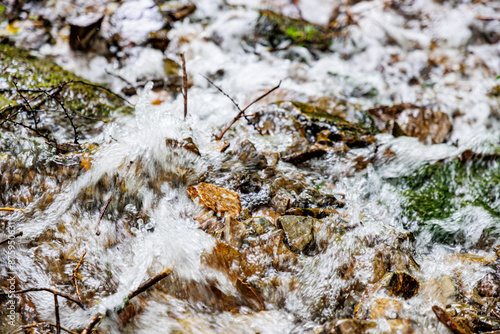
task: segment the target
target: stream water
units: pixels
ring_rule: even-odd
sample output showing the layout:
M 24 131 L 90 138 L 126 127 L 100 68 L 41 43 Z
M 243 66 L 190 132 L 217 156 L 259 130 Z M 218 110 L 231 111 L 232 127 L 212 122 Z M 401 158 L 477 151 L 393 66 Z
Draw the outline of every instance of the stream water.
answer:
M 447 295 L 445 280 L 451 279 L 463 295 L 471 295 L 478 281 L 493 270 L 486 259 L 494 258 L 500 224 L 500 196 L 498 184 L 484 176 L 491 197 L 487 207 L 472 204 L 481 195 L 474 190 L 474 176 L 462 183 L 450 176 L 446 182 L 458 182 L 455 193 L 471 200 L 443 218 L 433 218 L 422 224 L 405 211 L 409 204 L 401 180 L 438 161 L 453 160 L 467 150 L 486 155 L 497 153 L 500 146 L 499 99 L 487 94 L 497 85 L 500 71 L 500 43 L 486 43 L 479 34 L 500 35 L 499 6 L 493 2 L 440 2 L 425 0 L 400 2 L 395 10 L 387 1 L 364 1 L 351 4 L 350 10 L 357 23 L 349 26 L 345 37 L 335 38 L 328 51 L 312 51 L 296 45 L 277 52 L 250 40 L 259 16 L 258 9 L 271 9 L 296 17 L 297 9 L 291 1 L 233 0 L 192 0 L 198 9 L 188 19 L 174 23 L 168 34 L 170 44 L 165 52 L 141 46 L 127 48 L 128 56 L 120 66 L 100 56 L 71 53 L 63 30 L 55 43 L 43 45 L 37 53 L 54 57 L 57 63 L 87 79 L 108 84 L 117 93 L 130 82 L 164 76 L 164 58 L 183 51 L 193 85 L 188 92 L 188 118 L 183 119 L 183 95 L 162 95 L 149 84 L 141 91 L 131 115 L 120 115 L 99 134 L 87 141 L 100 143 L 90 169 L 64 185 L 48 206 L 41 208 L 36 199 L 23 210 L 1 214 L 6 225 L 13 224 L 24 234 L 16 243 L 15 262 L 10 268 L 17 278 L 19 288 L 46 287 L 71 293 L 69 279 L 83 251 L 87 252 L 79 273 L 83 297 L 96 302 L 86 311 L 60 298 L 61 325 L 70 329 L 82 329 L 95 313 L 108 313 L 99 327 L 99 333 L 320 333 L 328 323 L 340 318 L 350 318 L 366 287 L 374 284 L 374 261 L 380 249 L 372 246 L 381 243 L 412 257 L 419 267 L 411 275 L 421 283 L 418 295 L 408 299 L 399 298 L 397 315 L 378 319 L 369 333 L 398 333 L 387 319 L 409 319 L 414 333 L 447 333 L 446 327 L 438 321 L 431 307 L 437 304 L 442 307 L 459 297 Z M 330 155 L 298 167 L 280 160 L 275 167 L 279 173 L 299 173 L 308 184 L 345 202 L 337 211 L 350 228 L 334 241 L 327 230 L 321 251 L 313 255 L 300 254 L 289 272 L 271 269 L 250 278 L 266 297 L 264 311 L 241 305 L 237 312 L 222 309 L 212 304 L 214 286 L 226 297 L 240 294 L 229 274 L 199 260 L 216 248 L 216 238 L 200 229 L 196 217 L 204 211 L 187 196 L 187 188 L 201 180 L 208 171 L 223 170 L 225 155 L 213 148 L 213 135 L 238 112 L 203 76 L 210 77 L 242 107 L 279 83 L 280 88 L 255 107 L 254 111 L 280 109 L 268 103 L 280 100 L 304 101 L 327 96 L 365 110 L 373 106 L 412 103 L 447 113 L 454 126 L 447 142 L 427 146 L 415 138 L 376 134 L 377 152 L 392 151 L 395 156 L 386 162 L 372 164 L 358 172 L 352 171 L 355 157 L 374 157 L 373 146 L 351 150 L 344 156 Z M 132 0 L 120 5 L 98 1 L 73 5 L 83 15 L 92 5 L 116 11 L 112 21 L 103 24 L 102 35 L 120 33 L 124 41 L 141 41 L 145 35 L 160 28 L 162 17 L 151 0 Z M 249 139 L 259 152 L 284 152 L 293 142 L 291 135 L 278 131 L 262 137 L 241 119 L 226 139 L 236 148 L 243 139 Z M 126 296 L 148 278 L 169 267 L 174 273 L 149 295 L 136 302 L 132 321 L 113 311 L 123 306 Z M 304 19 L 324 25 L 340 1 L 298 1 Z M 42 292 L 29 294 L 37 319 L 55 319 L 52 294 Z M 165 145 L 165 139 L 181 140 L 191 137 L 201 155 Z M 246 167 L 236 164 L 214 184 L 229 185 L 228 176 L 247 173 Z M 412 231 L 416 241 L 399 246 L 398 236 Z M 244 198 L 246 204 L 264 201 L 262 192 Z M 346 110 L 346 119 L 353 121 L 359 116 L 355 107 Z M 499 171 L 498 159 L 488 164 L 487 171 Z M 478 261 L 464 261 L 460 254 L 473 254 Z M 263 292 L 264 281 L 279 287 Z M 352 265 L 354 273 L 347 280 L 344 271 Z M 435 237 L 440 232 L 451 236 L 452 240 Z M 335 229 L 340 221 L 331 221 L 328 228 Z M 98 218 L 109 199 L 105 216 Z M 491 22 L 477 17 L 495 17 Z

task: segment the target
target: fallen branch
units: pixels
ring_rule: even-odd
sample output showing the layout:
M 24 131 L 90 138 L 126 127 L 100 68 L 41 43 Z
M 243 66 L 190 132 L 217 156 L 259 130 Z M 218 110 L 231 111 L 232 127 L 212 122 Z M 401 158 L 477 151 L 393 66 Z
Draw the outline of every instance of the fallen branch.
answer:
M 39 326 L 44 326 L 49 325 L 47 326 L 57 327 L 57 325 L 51 322 L 37 322 L 39 323 L 35 323 L 28 325 L 21 326 L 20 329 L 23 330 Z M 78 334 L 77 332 L 73 331 L 61 326 L 60 329 L 61 329 L 71 334 Z
M 3 244 L 8 242 L 10 240 L 14 238 L 21 237 L 23 234 L 22 230 L 21 232 L 19 232 L 8 238 L 7 238 L 4 240 L 0 242 L 0 245 L 4 245 Z
M 214 134 L 215 140 L 221 140 L 224 135 L 229 129 L 233 124 L 241 118 L 244 117 L 248 120 L 249 115 L 245 115 L 246 110 L 259 101 L 270 94 L 281 86 L 281 80 L 278 85 L 268 91 L 264 94 L 259 97 L 249 104 L 242 110 L 237 103 L 227 94 L 219 87 L 213 83 L 210 79 L 202 75 L 205 79 L 227 97 L 229 98 L 239 111 L 239 112 L 233 120 L 226 125 L 218 136 Z
M 166 277 L 171 273 L 171 269 L 167 268 L 158 274 L 150 278 L 146 281 L 139 285 L 137 289 L 129 293 L 127 300 L 124 306 L 126 306 L 130 300 L 146 290 L 157 283 L 161 280 Z M 81 333 L 82 334 L 91 334 L 96 326 L 104 319 L 105 315 L 106 314 L 98 313 L 92 317 L 92 318 Z
M 183 75 L 183 88 L 182 92 L 184 99 L 184 119 L 186 118 L 187 114 L 187 110 L 188 96 L 187 98 L 188 92 L 188 81 L 186 69 L 186 65 L 185 58 L 183 53 L 181 53 L 180 56 L 182 61 Z
M 45 291 L 49 292 L 55 295 L 60 296 L 68 300 L 73 302 L 83 309 L 87 309 L 87 307 L 81 302 L 64 293 L 47 288 L 30 288 L 28 289 L 9 292 L 0 292 L 0 295 L 7 295 L 20 294 L 32 292 Z
M 77 280 L 77 273 L 79 268 L 83 262 L 84 258 L 86 254 L 86 250 L 85 250 L 80 259 L 73 273 L 72 279 L 76 288 L 76 292 L 80 301 L 82 300 L 81 297 Z

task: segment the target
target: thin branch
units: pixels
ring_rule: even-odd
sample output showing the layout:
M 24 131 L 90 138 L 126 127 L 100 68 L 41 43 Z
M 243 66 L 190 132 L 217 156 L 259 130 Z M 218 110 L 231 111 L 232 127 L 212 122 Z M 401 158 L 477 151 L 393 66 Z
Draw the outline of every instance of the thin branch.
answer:
M 281 83 L 281 81 L 280 80 L 279 84 L 256 99 L 239 112 L 233 120 L 226 125 L 218 136 L 214 135 L 217 140 L 221 140 L 224 135 L 235 122 L 245 115 L 245 111 L 251 106 L 262 99 L 267 96 L 280 87 Z
M 48 145 L 58 148 L 60 146 L 59 145 L 55 139 L 48 137 L 50 136 L 45 135 L 39 131 L 40 130 L 35 129 L 29 125 L 27 125 L 21 122 L 17 122 L 11 119 L 8 119 L 6 120 L 14 124 L 21 126 L 34 132 L 40 137 L 45 139 Z
M 38 322 L 40 323 L 35 323 L 28 325 L 21 326 L 20 329 L 24 330 L 27 329 L 39 326 L 50 325 L 48 326 L 56 327 L 57 325 L 51 322 Z M 60 328 L 65 331 L 71 334 L 78 334 L 77 332 L 73 331 L 61 326 Z
M 171 269 L 168 268 L 156 275 L 150 278 L 146 281 L 139 285 L 139 287 L 135 290 L 130 293 L 129 292 L 128 298 L 129 300 L 135 297 L 149 288 L 154 285 L 161 280 L 166 277 L 171 273 Z
M 106 69 L 105 68 L 105 73 L 107 73 L 107 74 L 117 78 L 128 84 L 129 86 L 133 87 L 134 85 L 129 81 L 124 78 L 118 74 L 110 72 Z
M 32 292 L 45 291 L 52 293 L 52 294 L 60 296 L 64 298 L 73 302 L 83 309 L 87 309 L 87 307 L 81 302 L 64 293 L 47 288 L 31 288 L 27 289 L 9 292 L 0 292 L 0 295 L 5 295 L 20 294 Z
M 81 333 L 82 334 L 91 334 L 93 331 L 95 326 L 99 324 L 101 322 L 105 315 L 100 313 L 97 313 L 89 322 Z
M 208 78 L 205 76 L 201 74 L 199 75 L 201 75 L 213 86 L 217 89 L 231 101 L 236 107 L 240 112 L 242 111 L 238 104 L 227 94 L 219 87 Z
M 54 94 L 50 94 L 50 95 L 62 108 L 64 112 L 66 119 L 67 117 L 69 121 L 74 133 L 74 144 L 79 144 L 78 141 L 78 137 L 77 128 L 73 122 L 73 118 L 69 113 L 67 109 L 64 105 L 62 101 L 55 96 Z
M 25 105 L 27 105 L 30 111 L 34 121 L 35 129 L 38 129 L 38 123 L 37 119 L 36 114 L 27 98 L 25 97 L 19 89 L 17 85 L 17 82 L 14 80 L 13 82 L 17 92 L 25 102 Z
M 54 304 L 55 308 L 56 324 L 56 333 L 59 334 L 60 334 L 61 330 L 60 320 L 59 307 L 58 298 L 57 294 L 54 294 Z
M 104 214 L 106 211 L 111 201 L 113 196 L 111 195 L 107 202 L 107 203 L 100 215 L 98 222 L 96 226 L 96 235 L 99 236 L 100 234 L 99 227 Z
M 181 53 L 180 56 L 182 61 L 183 75 L 183 88 L 184 106 L 184 119 L 186 118 L 188 109 L 187 110 L 188 96 L 188 79 L 186 69 L 186 65 L 185 58 L 183 53 Z
M 85 250 L 80 259 L 73 273 L 72 279 L 76 288 L 76 292 L 80 301 L 82 300 L 81 297 L 78 284 L 77 277 L 77 273 L 79 268 L 82 264 L 85 256 L 86 254 L 86 250 Z
M 72 81 L 68 81 L 67 84 L 75 83 L 76 85 L 77 83 L 81 84 L 97 88 L 104 90 L 116 97 L 128 103 L 129 105 L 133 106 L 135 106 L 131 103 L 125 98 L 115 93 L 109 89 L 103 86 L 89 83 L 84 81 L 78 80 L 77 81 L 71 80 Z
M 22 230 L 21 232 L 19 232 L 8 238 L 7 238 L 4 240 L 0 242 L 0 245 L 4 245 L 3 244 L 8 242 L 9 240 L 19 237 L 21 237 L 23 234 Z
M 129 293 L 128 298 L 126 304 L 132 299 L 149 288 L 157 283 L 161 280 L 166 277 L 171 273 L 171 269 L 167 268 L 158 274 L 150 278 L 146 281 L 139 285 L 137 289 Z M 102 321 L 106 314 L 97 313 L 89 322 L 81 333 L 82 334 L 91 334 L 96 326 Z

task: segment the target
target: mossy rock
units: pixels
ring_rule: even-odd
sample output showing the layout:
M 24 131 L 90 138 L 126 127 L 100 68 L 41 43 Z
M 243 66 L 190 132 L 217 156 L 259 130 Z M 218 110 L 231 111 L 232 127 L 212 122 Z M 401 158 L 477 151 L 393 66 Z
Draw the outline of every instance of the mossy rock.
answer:
M 256 29 L 256 34 L 265 37 L 272 47 L 276 47 L 286 40 L 292 44 L 320 50 L 328 50 L 335 32 L 320 25 L 314 24 L 304 20 L 291 18 L 268 10 L 261 10 Z
M 319 141 L 344 142 L 350 148 L 356 148 L 365 147 L 375 142 L 374 135 L 378 132 L 374 126 L 372 121 L 368 115 L 364 115 L 359 123 L 349 122 L 340 116 L 328 113 L 328 111 L 312 104 L 293 101 L 291 102 L 280 102 L 279 105 L 289 111 L 305 129 L 307 138 L 312 144 Z
M 94 84 L 75 75 L 63 69 L 49 59 L 35 56 L 25 50 L 12 46 L 7 43 L 0 43 L 0 67 L 4 69 L 0 73 L 0 122 L 5 130 L 15 131 L 21 127 L 11 122 L 3 122 L 8 118 L 16 122 L 40 129 L 40 132 L 59 141 L 74 141 L 75 134 L 71 121 L 76 128 L 78 139 L 83 139 L 98 132 L 100 128 L 96 125 L 108 122 L 113 112 L 119 109 L 125 112 L 131 111 L 124 100 L 110 91 L 105 86 Z M 29 135 L 35 135 L 34 131 L 28 131 Z
M 446 243 L 455 243 L 464 241 L 461 229 L 455 232 L 448 231 L 440 222 L 451 217 L 454 213 L 468 206 L 479 207 L 486 211 L 495 222 L 500 223 L 500 187 L 500 156 L 496 154 L 488 155 L 474 154 L 467 150 L 461 157 L 422 166 L 411 174 L 400 179 L 390 181 L 399 188 L 401 193 L 405 198 L 402 204 L 403 214 L 412 221 L 416 221 L 421 229 L 426 229 L 431 232 L 435 241 Z M 483 234 L 495 233 L 495 225 L 484 229 Z M 458 225 L 462 222 L 454 222 Z

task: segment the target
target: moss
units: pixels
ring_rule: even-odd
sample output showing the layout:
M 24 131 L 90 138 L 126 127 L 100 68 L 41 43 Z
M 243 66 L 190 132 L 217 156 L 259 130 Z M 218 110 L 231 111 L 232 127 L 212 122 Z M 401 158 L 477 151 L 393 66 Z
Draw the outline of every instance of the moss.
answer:
M 425 229 L 432 233 L 434 241 L 446 243 L 455 243 L 463 241 L 463 228 L 453 232 L 447 231 L 442 225 L 442 221 L 449 218 L 458 211 L 468 206 L 479 207 L 485 210 L 496 221 L 500 222 L 500 168 L 498 156 L 479 156 L 472 159 L 455 158 L 451 160 L 423 166 L 410 175 L 398 180 L 393 180 L 406 200 L 402 202 L 403 215 L 411 221 L 417 221 L 420 230 Z M 493 233 L 491 229 L 486 229 L 483 234 Z M 453 223 L 460 225 L 465 223 L 457 221 Z
M 124 100 L 97 85 L 85 80 L 62 68 L 49 59 L 37 57 L 25 50 L 6 44 L 0 44 L 0 68 L 4 69 L 0 74 L 0 82 L 4 89 L 0 92 L 0 119 L 7 117 L 22 109 L 20 105 L 24 103 L 23 97 L 30 100 L 35 109 L 39 109 L 38 114 L 47 118 L 48 126 L 55 130 L 61 127 L 65 128 L 70 140 L 71 125 L 57 100 L 63 103 L 70 115 L 74 118 L 75 124 L 80 132 L 80 136 L 84 137 L 95 130 L 95 124 L 100 121 L 107 122 L 112 112 L 124 106 Z M 17 89 L 24 90 L 21 97 Z M 53 96 L 46 95 L 43 91 L 53 94 Z
M 333 32 L 319 25 L 313 24 L 304 20 L 295 19 L 267 10 L 261 10 L 260 17 L 256 28 L 257 34 L 266 38 L 272 47 L 276 47 L 284 41 L 288 41 L 295 45 L 299 45 L 310 48 L 310 47 L 322 50 L 326 50 L 330 47 Z

